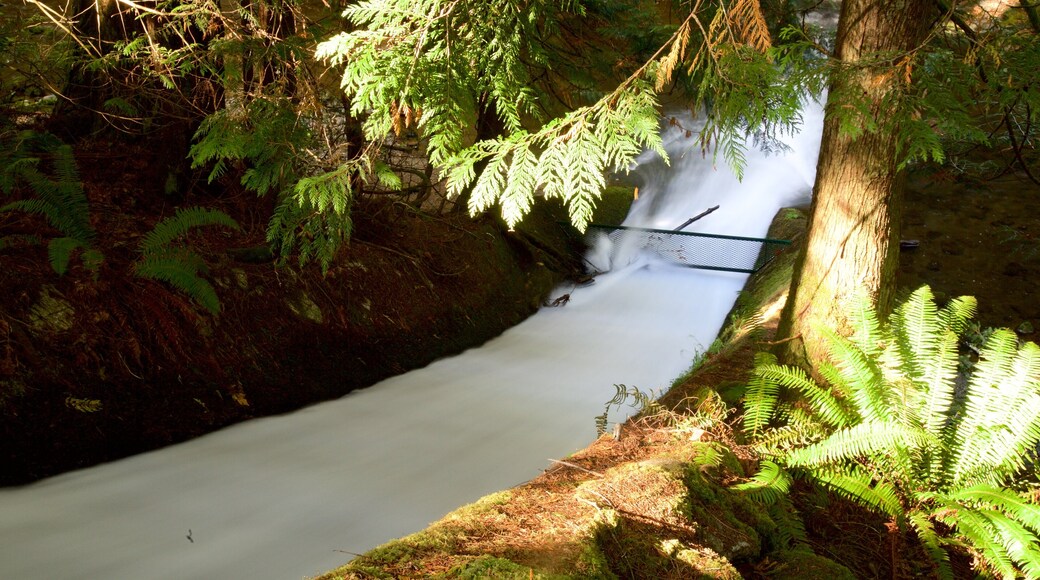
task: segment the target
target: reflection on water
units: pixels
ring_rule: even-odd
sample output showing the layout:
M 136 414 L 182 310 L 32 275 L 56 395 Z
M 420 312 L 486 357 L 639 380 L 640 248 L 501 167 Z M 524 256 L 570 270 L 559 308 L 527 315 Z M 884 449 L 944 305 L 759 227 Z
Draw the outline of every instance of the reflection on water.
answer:
M 550 458 L 566 456 L 595 438 L 596 419 L 620 382 L 646 391 L 666 387 L 713 339 L 746 276 L 682 269 L 634 256 L 586 288 L 561 288 L 572 295 L 566 307 L 548 308 L 481 347 L 331 401 L 284 416 L 253 420 L 187 443 L 51 479 L 24 488 L 0 490 L 0 578 L 199 579 L 292 579 L 324 572 L 389 539 L 413 532 L 458 506 L 537 475 Z M 676 159 L 655 195 L 663 195 L 654 214 L 641 209 L 654 195 L 646 186 L 628 224 L 671 227 L 711 205 L 723 206 L 697 229 L 744 235 L 762 235 L 778 206 L 807 199 L 812 170 L 795 152 L 787 157 L 764 159 L 768 174 L 761 180 L 753 163 L 743 184 L 735 184 L 725 168 L 713 172 L 698 154 Z M 802 150 L 814 161 L 820 126 L 812 122 Z M 645 172 L 663 171 L 647 159 Z

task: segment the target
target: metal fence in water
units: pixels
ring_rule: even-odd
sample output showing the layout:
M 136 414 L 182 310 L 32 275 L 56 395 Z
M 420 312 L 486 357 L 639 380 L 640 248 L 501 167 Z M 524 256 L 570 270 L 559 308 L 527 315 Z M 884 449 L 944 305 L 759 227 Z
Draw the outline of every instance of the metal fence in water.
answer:
M 758 271 L 792 242 L 788 240 L 734 236 L 658 229 L 590 224 L 589 234 L 607 236 L 614 244 L 629 243 L 653 252 L 665 260 L 688 267 L 711 270 L 750 273 Z

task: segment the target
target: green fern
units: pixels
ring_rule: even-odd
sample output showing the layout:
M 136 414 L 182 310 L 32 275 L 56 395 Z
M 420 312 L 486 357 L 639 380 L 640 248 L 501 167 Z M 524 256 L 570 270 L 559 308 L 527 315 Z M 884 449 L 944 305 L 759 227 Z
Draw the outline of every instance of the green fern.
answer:
M 199 304 L 215 315 L 222 309 L 213 286 L 199 275 L 205 271 L 205 263 L 198 254 L 183 246 L 175 246 L 174 242 L 193 229 L 206 226 L 216 225 L 238 230 L 238 223 L 221 211 L 198 207 L 179 209 L 174 216 L 162 220 L 145 237 L 140 246 L 141 258 L 133 265 L 136 276 L 162 281 L 185 293 Z
M 73 253 L 77 249 L 82 250 L 84 267 L 96 273 L 102 260 L 100 252 L 94 248 L 96 232 L 90 222 L 89 203 L 85 195 L 71 148 L 50 135 L 27 131 L 0 136 L 0 146 L 4 147 L 3 160 L 8 163 L 0 173 L 0 190 L 9 195 L 23 186 L 31 197 L 10 202 L 0 207 L 0 213 L 18 211 L 43 217 L 52 227 L 64 235 L 53 239 L 48 244 L 49 263 L 59 276 L 66 272 Z M 44 167 L 44 157 L 50 157 L 49 168 Z
M 980 360 L 961 395 L 956 388 L 959 336 L 967 330 L 976 302 L 970 297 L 959 298 L 938 309 L 927 285 L 914 292 L 883 325 L 865 300 L 850 309 L 856 331 L 850 339 L 831 334 L 831 363 L 818 369 L 828 384 L 820 386 L 799 369 L 777 365 L 770 358 L 760 359 L 745 397 L 745 429 L 756 438 L 766 459 L 759 474 L 738 488 L 763 499 L 787 491 L 786 477 L 801 477 L 892 518 L 902 529 L 914 532 L 935 562 L 941 577 L 952 578 L 946 547 L 967 546 L 976 557 L 982 571 L 1002 577 L 1040 578 L 1040 505 L 1006 487 L 1033 461 L 1040 438 L 1040 348 L 1031 342 L 1020 346 L 1015 335 L 1006 329 L 992 333 L 981 349 Z M 770 420 L 787 421 L 788 425 L 768 426 Z

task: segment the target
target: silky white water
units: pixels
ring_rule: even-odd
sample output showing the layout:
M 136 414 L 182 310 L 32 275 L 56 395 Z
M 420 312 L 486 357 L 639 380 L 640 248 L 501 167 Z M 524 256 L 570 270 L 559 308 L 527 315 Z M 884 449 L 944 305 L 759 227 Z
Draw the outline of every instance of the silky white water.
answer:
M 665 389 L 713 340 L 746 276 L 668 266 L 628 252 L 590 287 L 558 289 L 572 295 L 565 307 L 547 308 L 483 346 L 331 401 L 284 416 L 250 421 L 186 443 L 14 489 L 0 490 L 0 579 L 296 579 L 320 573 L 388 540 L 419 530 L 455 507 L 534 477 L 554 459 L 580 449 L 595 437 L 595 420 L 620 383 L 647 391 Z M 715 170 L 678 131 L 666 134 L 673 165 L 665 169 L 648 157 L 637 171 L 645 172 L 640 198 L 626 223 L 669 229 L 711 206 L 722 207 L 687 230 L 761 237 L 780 206 L 808 201 L 818 147 L 821 113 L 815 108 L 806 114 L 805 130 L 791 141 L 792 151 L 782 156 L 750 155 L 744 183 L 738 183 L 724 165 Z M 610 267 L 609 248 L 600 248 L 596 261 Z

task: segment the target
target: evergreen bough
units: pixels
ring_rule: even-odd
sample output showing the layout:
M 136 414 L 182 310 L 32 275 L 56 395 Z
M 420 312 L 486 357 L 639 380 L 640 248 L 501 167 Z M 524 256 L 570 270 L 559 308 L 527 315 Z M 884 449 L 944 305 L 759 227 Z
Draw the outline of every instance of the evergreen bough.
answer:
M 980 571 L 1002 578 L 1040 578 L 1040 508 L 1032 497 L 1014 490 L 1015 479 L 1035 458 L 1040 435 L 1040 348 L 1030 341 L 1020 346 L 1015 333 L 1003 328 L 992 333 L 981 348 L 980 360 L 968 377 L 958 377 L 958 342 L 977 306 L 973 297 L 960 297 L 937 309 L 930 289 L 926 285 L 913 293 L 884 325 L 866 299 L 858 304 L 852 317 L 856 332 L 848 339 L 830 331 L 830 362 L 816 370 L 826 381 L 822 386 L 801 369 L 778 365 L 770 355 L 761 355 L 746 394 L 744 427 L 766 457 L 757 476 L 738 488 L 766 501 L 785 495 L 793 478 L 805 479 L 891 518 L 901 531 L 912 530 L 934 561 L 941 578 L 953 578 L 946 547 L 962 546 L 972 554 Z
M 183 292 L 213 314 L 219 314 L 221 306 L 213 286 L 199 274 L 207 269 L 200 255 L 183 246 L 174 245 L 179 238 L 194 228 L 217 225 L 239 230 L 239 225 L 230 217 L 221 211 L 198 207 L 177 210 L 175 215 L 159 222 L 150 233 L 146 235 L 140 246 L 141 257 L 134 265 L 134 273 L 141 277 L 162 281 Z

